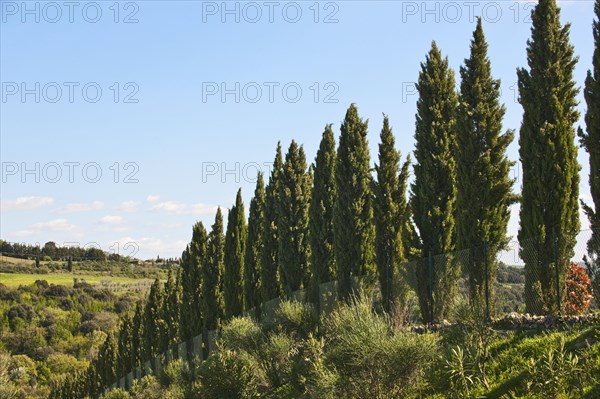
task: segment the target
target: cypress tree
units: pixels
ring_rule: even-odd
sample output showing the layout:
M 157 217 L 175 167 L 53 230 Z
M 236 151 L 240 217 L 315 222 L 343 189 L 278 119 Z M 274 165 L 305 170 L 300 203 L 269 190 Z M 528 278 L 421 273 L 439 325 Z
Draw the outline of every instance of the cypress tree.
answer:
M 162 317 L 162 306 L 164 297 L 162 287 L 159 279 L 156 278 L 150 289 L 147 302 L 145 307 L 144 318 L 143 339 L 142 354 L 143 352 L 142 362 L 149 360 L 154 356 L 159 353 L 161 333 L 166 326 Z
M 224 295 L 225 317 L 228 319 L 240 315 L 243 310 L 243 280 L 244 258 L 247 233 L 247 229 L 243 203 L 241 193 L 241 189 L 239 189 L 236 198 L 236 202 L 229 212 L 228 217 L 228 224 L 225 239 L 224 266 L 224 273 L 223 277 L 224 287 Z
M 261 287 L 263 302 L 273 299 L 279 296 L 280 292 L 279 273 L 278 266 L 279 262 L 278 239 L 278 229 L 277 212 L 279 197 L 280 174 L 282 173 L 283 165 L 281 145 L 278 143 L 275 157 L 268 185 L 265 190 L 265 212 L 263 234 L 263 249 L 261 259 Z
M 186 341 L 193 336 L 195 322 L 191 316 L 193 313 L 193 305 L 195 300 L 194 295 L 193 283 L 194 279 L 192 271 L 192 266 L 190 250 L 190 245 L 188 244 L 183 252 L 182 252 L 180 265 L 181 275 L 181 284 L 182 288 L 179 322 L 179 336 L 182 341 Z
M 415 129 L 415 162 L 414 167 L 415 179 L 411 186 L 411 208 L 424 253 L 436 255 L 454 251 L 455 235 L 456 161 L 454 157 L 456 138 L 456 123 L 457 95 L 455 89 L 454 73 L 448 65 L 448 59 L 443 57 L 434 41 L 432 47 L 421 67 L 416 87 L 419 93 Z M 458 266 L 448 256 L 430 269 L 427 262 L 417 267 L 417 291 L 423 318 L 427 322 L 444 318 L 448 315 L 459 277 Z
M 128 372 L 132 370 L 132 364 L 131 360 L 132 356 L 132 319 L 128 314 L 122 321 L 119 329 L 117 345 L 117 375 L 120 377 L 125 376 Z
M 299 290 L 304 283 L 305 287 L 308 282 L 308 266 L 309 254 L 308 231 L 308 212 L 311 185 L 310 176 L 307 172 L 306 158 L 302 146 L 298 146 L 296 142 L 292 140 L 285 158 L 285 162 L 280 176 L 278 210 L 278 239 L 279 267 L 282 287 L 285 294 L 289 296 L 293 292 Z
M 589 182 L 594 209 L 582 202 L 582 206 L 589 220 L 592 229 L 591 236 L 587 244 L 589 258 L 585 259 L 588 273 L 592 280 L 597 303 L 600 304 L 600 211 L 600 166 L 600 48 L 600 1 L 596 0 L 595 5 L 596 19 L 593 24 L 593 34 L 595 46 L 593 57 L 593 71 L 588 71 L 585 83 L 584 95 L 587 105 L 587 111 L 585 116 L 586 132 L 580 129 L 579 134 L 582 145 L 589 154 L 589 163 L 590 169 Z
M 253 198 L 250 203 L 248 225 L 248 232 L 244 264 L 244 296 L 245 306 L 247 310 L 254 308 L 260 305 L 261 301 L 261 292 L 260 274 L 261 254 L 263 250 L 263 237 L 265 206 L 265 189 L 264 185 L 263 174 L 259 172 L 257 178 L 256 186 Z
M 162 306 L 162 318 L 165 323 L 165 328 L 162 332 L 161 337 L 160 353 L 164 352 L 171 346 L 178 343 L 178 335 L 179 315 L 181 300 L 181 287 L 178 283 L 178 279 L 174 278 L 172 270 L 169 269 L 167 281 L 164 288 L 165 294 Z M 198 313 L 195 317 L 200 318 Z
M 335 140 L 331 123 L 325 127 L 315 161 L 314 172 L 314 182 L 309 209 L 309 225 L 310 259 L 311 275 L 316 285 L 334 280 L 336 270 L 334 248 L 334 223 L 333 212 L 336 194 L 335 181 L 335 169 L 336 157 Z
M 201 298 L 201 270 L 206 251 L 208 236 L 203 223 L 199 221 L 193 227 L 192 238 L 189 249 L 189 276 L 190 281 L 186 282 L 189 294 L 189 307 L 190 312 L 185 316 L 191 319 L 189 335 L 186 340 L 198 334 L 201 330 L 202 325 Z
M 104 388 L 115 382 L 117 377 L 117 343 L 115 339 L 114 333 L 110 332 L 109 333 L 103 344 L 100 348 L 96 362 L 98 365 L 98 378 L 100 383 L 100 387 Z
M 383 307 L 388 313 L 392 308 L 394 275 L 398 266 L 404 259 L 402 238 L 403 234 L 403 221 L 405 206 L 403 209 L 404 192 L 400 192 L 402 187 L 400 183 L 400 153 L 395 148 L 395 140 L 390 126 L 388 117 L 384 115 L 383 127 L 380 134 L 379 155 L 379 164 L 375 165 L 377 180 L 373 182 L 373 209 L 376 235 L 375 240 L 375 247 L 376 263 L 381 290 Z
M 131 333 L 131 362 L 130 369 L 134 369 L 139 366 L 142 362 L 143 350 L 143 334 L 144 312 L 142 304 L 136 304 L 134 315 L 132 322 Z
M 224 266 L 224 248 L 223 221 L 222 213 L 220 207 L 218 207 L 215 220 L 208 238 L 208 242 L 206 256 L 206 260 L 202 266 L 202 304 L 203 324 L 204 332 L 217 329 L 224 314 L 223 305 L 223 282 L 222 282 Z
M 514 132 L 510 130 L 503 134 L 501 129 L 506 107 L 499 103 L 500 89 L 500 81 L 493 79 L 491 72 L 491 63 L 487 54 L 488 46 L 484 36 L 481 19 L 479 18 L 471 41 L 470 56 L 465 62 L 465 66 L 460 68 L 461 82 L 458 118 L 457 142 L 458 146 L 457 159 L 457 168 L 458 174 L 456 212 L 457 244 L 458 249 L 471 249 L 470 260 L 464 265 L 469 284 L 471 302 L 485 303 L 485 269 L 482 244 L 485 241 L 487 254 L 490 297 L 493 297 L 493 283 L 497 270 L 496 254 L 508 244 L 506 233 L 510 215 L 509 206 L 516 201 L 512 191 L 513 180 L 509 178 L 510 169 L 515 163 L 508 160 L 505 151 L 514 138 Z
M 540 0 L 532 12 L 532 36 L 527 45 L 528 70 L 522 68 L 518 70 L 519 100 L 524 110 L 519 139 L 519 152 L 523 170 L 522 201 L 520 211 L 520 227 L 518 235 L 521 257 L 525 263 L 525 296 L 526 308 L 529 313 L 557 311 L 556 287 L 563 287 L 568 261 L 572 256 L 579 226 L 578 197 L 579 171 L 574 124 L 579 116 L 576 97 L 579 91 L 573 80 L 573 73 L 577 60 L 574 56 L 574 48 L 569 42 L 569 25 L 561 26 L 559 10 L 554 0 Z M 555 280 L 558 267 L 559 283 Z M 559 264 L 555 265 L 555 257 Z
M 371 200 L 371 188 L 370 157 L 367 138 L 368 121 L 364 121 L 360 118 L 355 104 L 351 104 L 346 113 L 345 118 L 341 125 L 341 132 L 337 154 L 335 173 L 336 189 L 336 199 L 334 207 L 334 243 L 335 259 L 337 267 L 338 292 L 339 298 L 346 299 L 352 294 L 352 276 L 358 276 L 370 279 L 374 273 L 374 254 L 373 249 L 374 237 L 373 214 Z

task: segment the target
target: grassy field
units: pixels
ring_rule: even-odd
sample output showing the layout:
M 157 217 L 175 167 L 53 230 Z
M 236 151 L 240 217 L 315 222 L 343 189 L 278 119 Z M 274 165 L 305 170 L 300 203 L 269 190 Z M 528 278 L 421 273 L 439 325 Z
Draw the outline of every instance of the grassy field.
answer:
M 35 274 L 19 273 L 0 273 L 0 283 L 13 287 L 16 287 L 20 285 L 28 285 L 33 283 L 37 280 L 46 280 L 49 284 L 64 285 L 71 286 L 74 278 L 83 279 L 90 284 L 103 282 L 104 281 L 109 281 L 112 283 L 118 283 L 122 284 L 143 282 L 145 279 L 137 279 L 125 277 L 117 277 L 102 275 L 85 274 L 63 273 Z

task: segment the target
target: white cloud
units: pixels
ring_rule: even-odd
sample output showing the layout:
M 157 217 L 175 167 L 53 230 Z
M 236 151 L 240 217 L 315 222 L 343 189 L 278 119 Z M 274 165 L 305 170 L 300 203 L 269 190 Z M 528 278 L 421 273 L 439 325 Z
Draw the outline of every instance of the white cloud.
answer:
M 61 213 L 67 213 L 86 212 L 98 210 L 102 209 L 104 207 L 104 203 L 100 201 L 94 201 L 90 203 L 72 203 L 68 204 L 63 207 L 54 210 L 54 212 Z
M 129 236 L 125 236 L 120 239 L 110 242 L 113 248 L 117 247 L 120 255 L 129 256 L 145 259 L 149 259 L 156 258 L 157 254 L 163 257 L 172 257 L 172 254 L 180 254 L 185 248 L 187 242 L 183 240 L 168 242 L 163 241 L 161 238 L 155 237 L 142 237 L 136 238 Z
M 171 201 L 167 201 L 156 204 L 151 209 L 151 210 L 160 212 L 164 212 L 168 214 L 183 215 L 204 215 L 211 214 L 216 211 L 217 207 L 200 203 L 196 204 L 188 204 Z
M 30 196 L 26 197 L 19 197 L 13 200 L 4 200 L 0 201 L 0 208 L 2 211 L 19 210 L 29 210 L 45 206 L 52 204 L 55 200 L 51 197 L 47 197 Z
M 24 237 L 31 236 L 45 232 L 49 231 L 52 232 L 73 232 L 77 227 L 69 222 L 65 219 L 56 219 L 51 221 L 45 222 L 36 223 L 32 225 L 27 229 L 21 230 L 14 233 L 15 236 Z
M 126 201 L 121 203 L 116 209 L 117 210 L 123 212 L 133 212 L 137 210 L 139 205 L 139 202 L 131 200 L 130 201 Z
M 147 202 L 153 203 L 157 202 L 160 198 L 160 196 L 156 195 L 148 195 L 146 199 Z
M 108 215 L 101 218 L 99 223 L 102 224 L 109 225 L 113 225 L 120 224 L 123 222 L 123 218 L 120 216 L 114 216 Z

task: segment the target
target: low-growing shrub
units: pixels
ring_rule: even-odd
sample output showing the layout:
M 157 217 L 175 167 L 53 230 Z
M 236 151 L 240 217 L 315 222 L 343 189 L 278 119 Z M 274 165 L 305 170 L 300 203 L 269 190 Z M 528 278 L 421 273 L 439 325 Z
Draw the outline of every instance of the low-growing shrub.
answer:
M 212 353 L 206 361 L 200 365 L 199 373 L 199 380 L 197 385 L 194 390 L 195 397 L 211 399 L 232 398 L 259 398 L 257 389 L 258 383 L 256 376 L 256 366 L 248 356 L 233 351 L 225 350 Z
M 310 334 L 315 332 L 319 319 L 314 307 L 312 304 L 289 300 L 287 300 L 280 303 L 274 314 L 273 323 L 287 333 L 287 334 L 294 335 L 300 338 L 306 338 Z

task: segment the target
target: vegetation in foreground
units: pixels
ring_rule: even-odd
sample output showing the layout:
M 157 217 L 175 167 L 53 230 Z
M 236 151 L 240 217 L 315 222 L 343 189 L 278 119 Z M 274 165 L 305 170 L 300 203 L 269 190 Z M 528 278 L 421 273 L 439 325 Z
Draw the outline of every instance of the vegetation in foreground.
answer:
M 288 301 L 281 304 L 272 322 L 260 324 L 249 318 L 233 318 L 223 329 L 216 350 L 203 362 L 195 361 L 189 364 L 180 360 L 173 361 L 158 375 L 148 375 L 137 381 L 129 392 L 117 388 L 105 395 L 104 399 L 129 398 L 415 398 L 472 398 L 485 396 L 491 398 L 596 398 L 600 393 L 600 325 L 584 326 L 564 331 L 496 332 L 480 321 L 480 312 L 465 304 L 458 307 L 456 316 L 461 322 L 440 332 L 417 334 L 375 311 L 370 300 L 353 299 L 353 304 L 339 306 L 332 314 L 319 320 L 311 305 Z
M 64 378 L 88 367 L 90 361 L 97 357 L 98 351 L 109 333 L 118 326 L 120 318 L 130 312 L 142 293 L 133 291 L 116 292 L 84 282 L 72 283 L 68 286 L 49 283 L 37 275 L 29 275 L 38 278 L 34 283 L 20 286 L 16 288 L 0 283 L 0 398 L 48 398 L 52 387 Z

